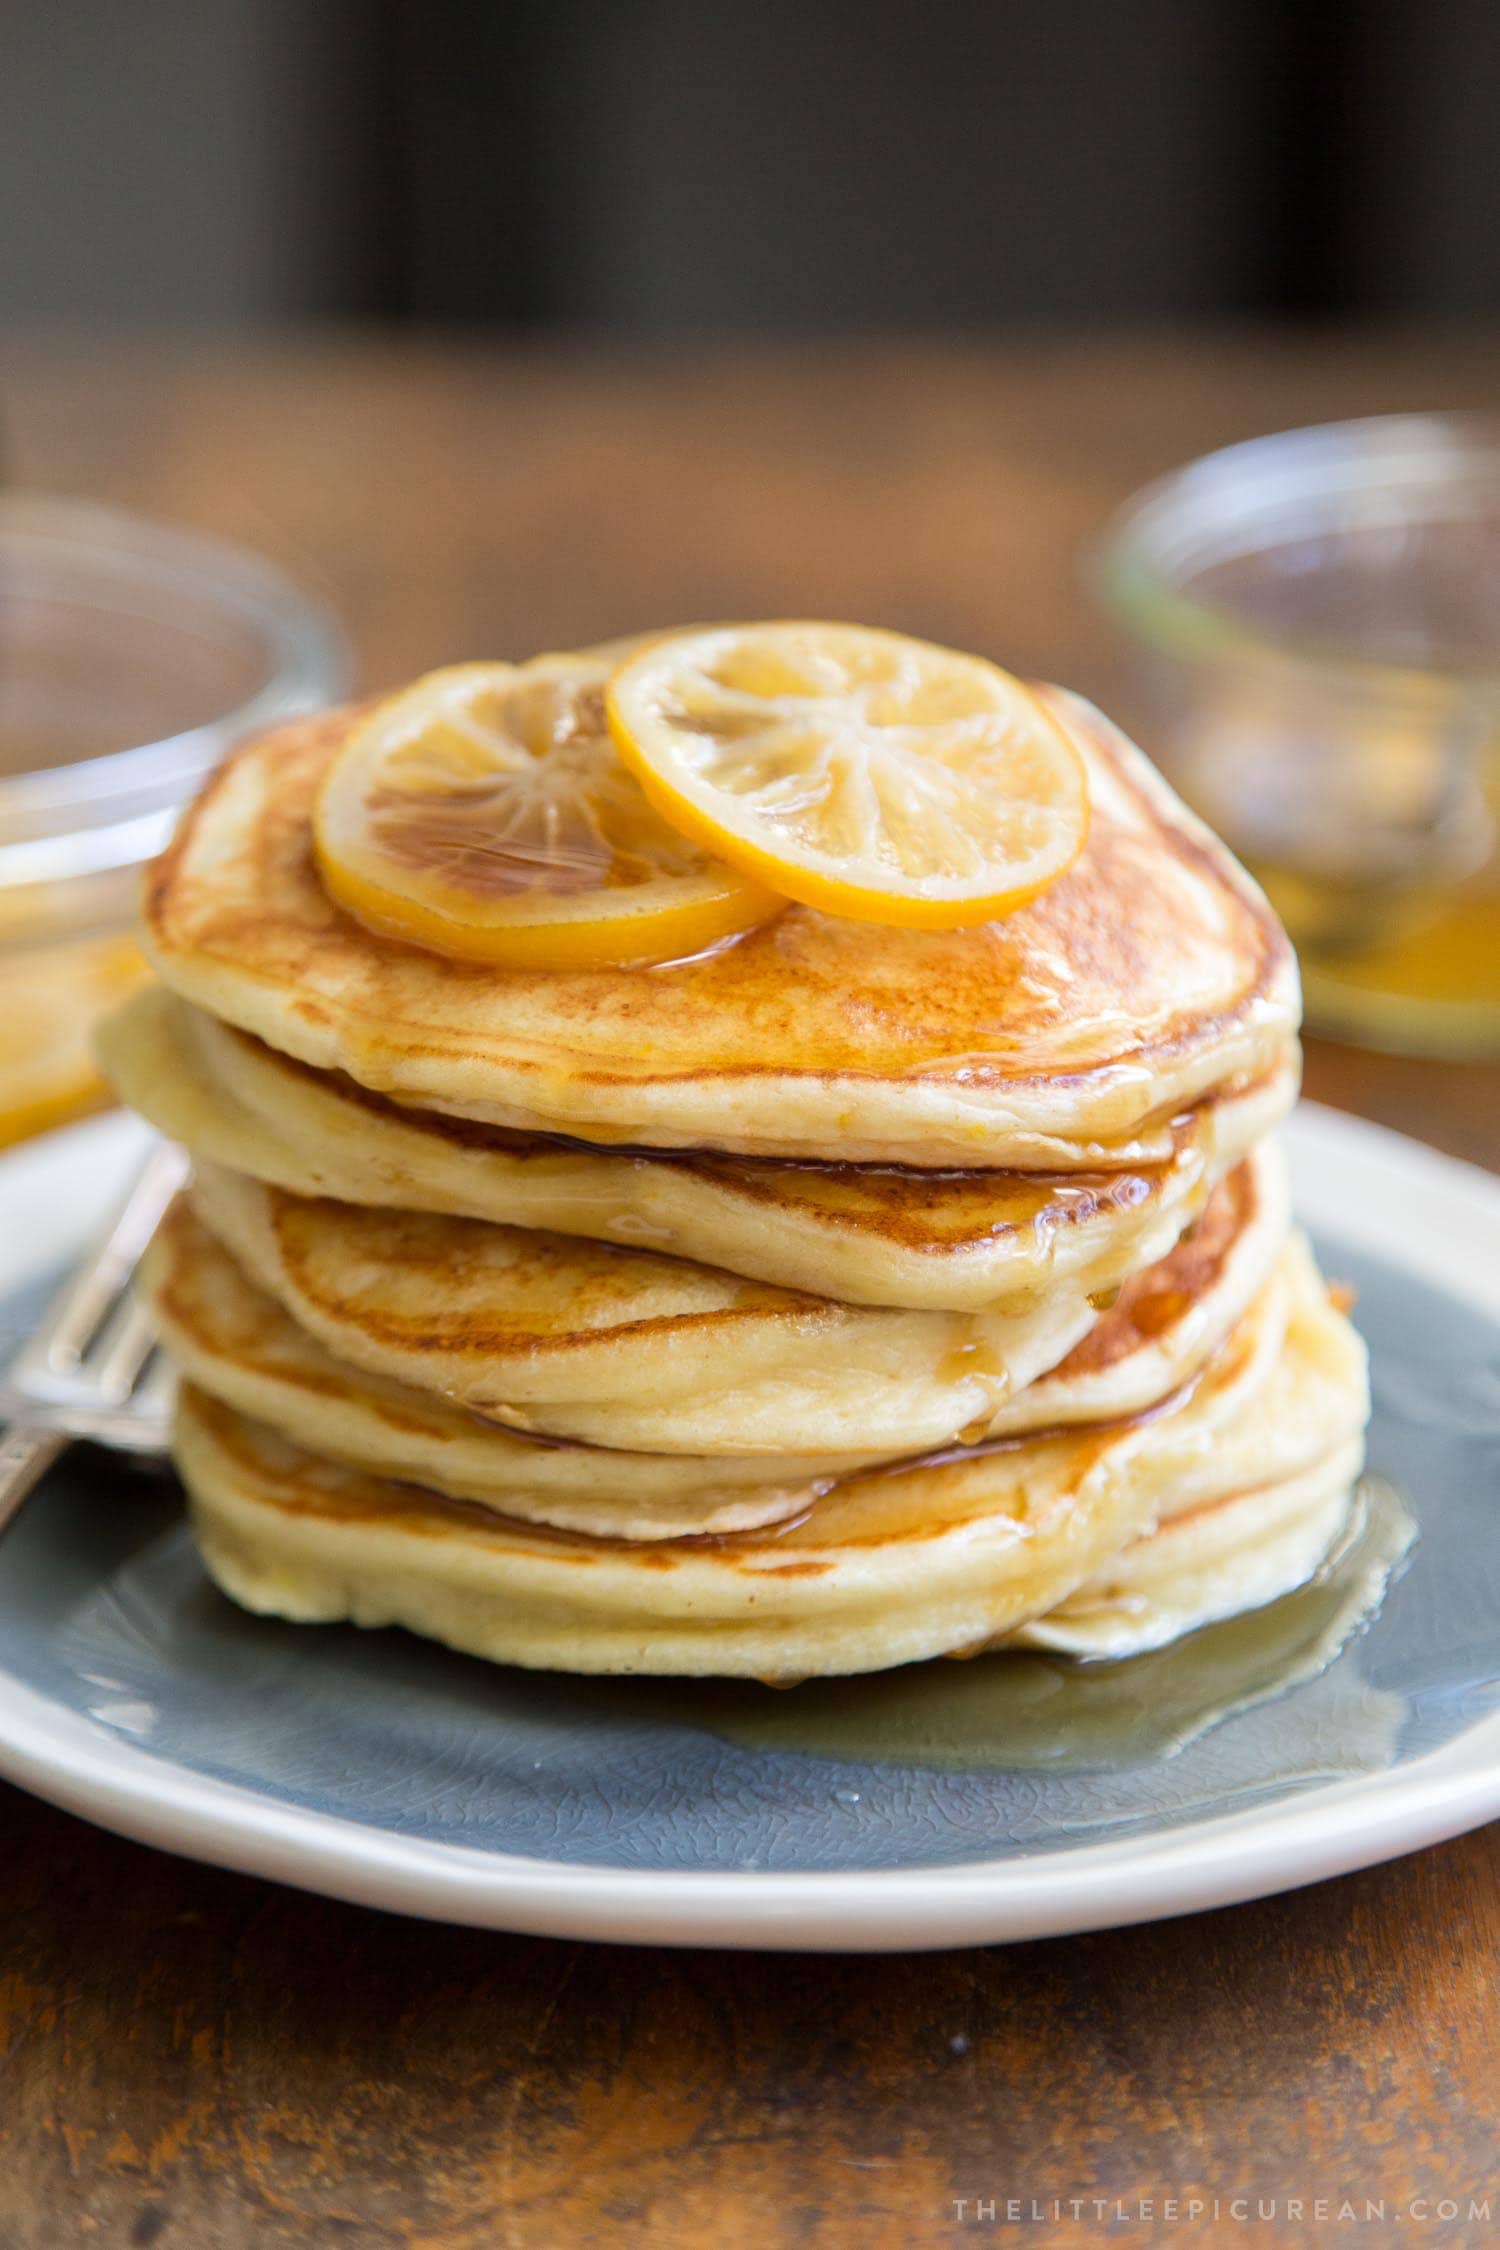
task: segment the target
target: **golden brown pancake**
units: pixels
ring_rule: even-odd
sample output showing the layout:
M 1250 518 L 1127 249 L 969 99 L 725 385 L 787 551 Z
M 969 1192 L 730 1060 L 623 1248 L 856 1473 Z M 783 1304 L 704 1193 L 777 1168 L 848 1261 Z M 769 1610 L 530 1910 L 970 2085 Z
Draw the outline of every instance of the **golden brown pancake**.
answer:
M 756 1535 L 640 1544 L 523 1526 L 318 1457 L 188 1386 L 182 1397 L 176 1447 L 204 1557 L 217 1581 L 246 1607 L 294 1619 L 402 1625 L 489 1659 L 570 1671 L 748 1675 L 777 1680 L 873 1670 L 933 1655 L 970 1652 L 1047 1615 L 1165 1517 L 1184 1520 L 1233 1494 L 1270 1493 L 1334 1459 L 1353 1474 L 1366 1404 L 1363 1354 L 1346 1321 L 1331 1307 L 1304 1248 L 1293 1243 L 1282 1268 L 1197 1383 L 1166 1410 L 1124 1426 L 1017 1441 L 956 1462 L 918 1464 L 847 1479 L 796 1521 Z
M 1142 1412 L 1192 1378 L 1258 1294 L 1284 1245 L 1291 1217 L 1285 1161 L 1278 1146 L 1264 1144 L 1214 1191 L 1200 1219 L 1166 1257 L 1134 1275 L 1061 1363 L 999 1409 L 991 1425 L 992 1435 L 1024 1434 L 1042 1428 L 1098 1423 Z
M 121 1011 L 101 1032 L 100 1054 L 122 1098 L 198 1156 L 305 1196 L 472 1217 L 660 1251 L 847 1303 L 958 1311 L 1018 1311 L 1062 1287 L 1100 1295 L 1165 1253 L 1213 1184 L 1280 1118 L 1296 1091 L 1293 1066 L 1237 1096 L 1212 1097 L 1172 1125 L 1173 1153 L 1165 1163 L 1096 1173 L 943 1172 L 682 1154 L 630 1155 L 409 1109 L 371 1093 L 343 1074 L 317 1072 L 155 987 Z
M 190 1382 L 311 1451 L 489 1507 L 515 1519 L 634 1539 L 749 1528 L 798 1514 L 838 1476 L 870 1465 L 870 1455 L 715 1457 L 620 1452 L 579 1444 L 540 1443 L 466 1412 L 435 1395 L 338 1360 L 248 1276 L 194 1215 L 185 1197 L 169 1212 L 144 1263 L 144 1289 L 162 1341 Z M 1007 1436 L 1127 1417 L 1155 1408 L 1199 1374 L 1267 1281 L 1284 1236 L 1284 1214 L 1256 1192 L 1259 1166 L 1247 1166 L 1218 1191 L 1195 1234 L 1150 1274 L 1137 1277 L 1061 1365 L 1017 1395 L 998 1420 Z
M 1079 698 L 1047 690 L 1088 759 L 1092 808 L 1089 844 L 1068 874 L 1015 915 L 975 929 L 923 933 L 844 922 L 801 907 L 702 958 L 656 969 L 536 972 L 459 962 L 373 935 L 333 905 L 315 874 L 308 827 L 316 787 L 352 723 L 348 712 L 299 723 L 250 745 L 231 760 L 192 809 L 148 884 L 144 937 L 163 980 L 189 1000 L 297 1058 L 414 1105 L 526 1131 L 564 1132 L 591 1141 L 932 1168 L 1116 1169 L 1171 1156 L 1170 1121 L 1214 1091 L 1259 1082 L 1287 1058 L 1300 1007 L 1294 961 L 1283 932 L 1258 890 L 1127 740 Z
M 1260 1608 L 1309 1581 L 1341 1541 L 1349 1524 L 1364 1451 L 1363 1431 L 1343 1436 L 1301 1473 L 1168 1516 L 1048 1613 L 1006 1636 L 996 1645 L 1048 1649 L 1076 1656 L 1118 1659 L 1159 1647 L 1216 1620 Z
M 930 933 L 846 922 L 800 907 L 695 959 L 647 969 L 536 972 L 454 960 L 374 933 L 331 902 L 312 856 L 313 802 L 357 715 L 338 711 L 248 744 L 207 788 L 149 882 L 144 934 L 163 981 L 106 1032 L 109 1066 L 127 1099 L 194 1154 L 194 1185 L 164 1223 L 144 1276 L 165 1345 L 184 1373 L 176 1447 L 208 1568 L 246 1606 L 293 1618 L 401 1624 L 485 1657 L 574 1671 L 749 1675 L 784 1682 L 1014 1644 L 1121 1655 L 1271 1598 L 1314 1570 L 1344 1521 L 1368 1407 L 1362 1350 L 1290 1226 L 1283 1159 L 1266 1137 L 1296 1092 L 1299 992 L 1288 942 L 1258 889 L 1119 732 L 1076 696 L 1045 690 L 1088 763 L 1091 834 L 1073 869 L 1015 914 L 975 929 Z
M 185 1196 L 170 1208 L 142 1264 L 141 1286 L 159 1335 L 179 1372 L 198 1387 L 315 1451 L 528 1521 L 631 1539 L 651 1539 L 753 1528 L 798 1514 L 846 1468 L 863 1464 L 784 1455 L 746 1458 L 626 1452 L 528 1437 L 466 1412 L 439 1397 L 338 1361 L 250 1279 L 194 1215 Z
M 338 1357 L 530 1431 L 631 1449 L 694 1453 L 902 1454 L 986 1431 L 999 1405 L 1065 1355 L 1096 1317 L 1084 1292 L 1060 1290 L 1022 1314 L 953 1314 L 844 1306 L 652 1253 L 436 1214 L 396 1212 L 298 1196 L 200 1162 L 191 1191 L 194 1210 L 255 1279 Z

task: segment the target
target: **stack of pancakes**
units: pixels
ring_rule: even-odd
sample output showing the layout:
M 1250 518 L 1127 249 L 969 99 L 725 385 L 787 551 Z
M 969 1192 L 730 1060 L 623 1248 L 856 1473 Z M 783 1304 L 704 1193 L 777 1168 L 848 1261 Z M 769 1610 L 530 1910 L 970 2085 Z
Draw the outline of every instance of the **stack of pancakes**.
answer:
M 1069 874 L 1004 921 L 941 934 L 850 924 L 799 906 L 710 955 L 657 969 L 522 971 L 458 962 L 370 933 L 329 900 L 310 849 L 312 799 L 353 718 L 338 712 L 247 746 L 205 791 L 150 883 L 145 937 L 161 981 L 107 1028 L 104 1059 L 124 1098 L 192 1152 L 194 1180 L 153 1246 L 147 1283 L 165 1342 L 184 1373 L 176 1448 L 207 1567 L 237 1601 L 290 1619 L 398 1623 L 484 1657 L 573 1671 L 741 1674 L 783 1681 L 1020 1643 L 1100 1656 L 1133 1652 L 1300 1584 L 1341 1535 L 1368 1412 L 1362 1350 L 1291 1226 L 1275 1128 L 1296 1094 L 1298 989 L 1288 942 L 1257 890 L 1126 740 L 1078 698 L 1048 691 L 1089 763 L 1090 841 Z

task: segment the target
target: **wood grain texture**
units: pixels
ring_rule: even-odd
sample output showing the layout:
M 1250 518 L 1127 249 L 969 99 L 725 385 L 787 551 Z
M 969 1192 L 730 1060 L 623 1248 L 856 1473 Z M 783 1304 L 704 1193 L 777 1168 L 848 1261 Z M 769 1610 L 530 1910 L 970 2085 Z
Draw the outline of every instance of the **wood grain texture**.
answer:
M 1214 2239 L 1235 2223 L 1166 2221 L 1163 2198 L 1280 2197 L 1280 2213 L 1230 2238 L 1300 2243 L 1329 2229 L 1287 2217 L 1283 2200 L 1492 2196 L 1492 2222 L 1362 2224 L 1358 2240 L 1482 2241 L 1500 2226 L 1494 1961 L 1500 1942 L 1500 1828 L 1280 1900 L 1123 1933 L 960 1954 L 841 1960 L 656 1953 L 455 1932 L 341 1907 L 162 1857 L 0 1789 L 0 2250 L 82 2241 L 191 2250 L 280 2242 L 394 2250 L 712 2242 L 732 2249 L 965 2242 Z M 310 337 L 287 344 L 13 339 L 0 381 L 7 472 L 16 481 L 114 499 L 258 545 L 329 596 L 350 620 L 372 686 L 454 657 L 578 642 L 669 619 L 802 612 L 900 624 L 1072 682 L 1133 717 L 1113 638 L 1077 590 L 1077 553 L 1141 478 L 1213 443 L 1327 415 L 1500 401 L 1494 337 L 1267 340 L 1232 334 L 1141 341 L 862 345 L 606 357 L 586 343 L 548 349 Z M 1426 1066 L 1314 1045 L 1309 1090 L 1485 1163 L 1500 1164 L 1500 1070 Z M 1006 2197 L 1109 2199 L 1057 2224 L 1004 2224 Z

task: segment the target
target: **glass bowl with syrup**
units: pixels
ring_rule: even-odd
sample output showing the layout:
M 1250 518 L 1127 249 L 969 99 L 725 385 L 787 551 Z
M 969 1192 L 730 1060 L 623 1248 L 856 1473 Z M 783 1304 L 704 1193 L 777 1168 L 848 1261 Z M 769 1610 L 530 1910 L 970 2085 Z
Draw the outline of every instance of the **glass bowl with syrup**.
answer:
M 1096 557 L 1097 584 L 1140 655 L 1154 755 L 1182 793 L 1254 871 L 1283 917 L 1301 955 L 1311 1027 L 1361 1044 L 1448 1056 L 1500 1055 L 1500 420 L 1431 414 L 1359 420 L 1268 435 L 1206 456 L 1146 487 L 1114 517 Z
M 91 1034 L 97 1017 L 146 973 L 130 934 L 140 869 L 166 843 L 180 807 L 236 740 L 338 698 L 348 688 L 350 669 L 343 636 L 329 614 L 266 565 L 218 543 L 94 505 L 44 496 L 0 495 L 0 1146 L 81 1113 L 107 1097 L 92 1063 Z

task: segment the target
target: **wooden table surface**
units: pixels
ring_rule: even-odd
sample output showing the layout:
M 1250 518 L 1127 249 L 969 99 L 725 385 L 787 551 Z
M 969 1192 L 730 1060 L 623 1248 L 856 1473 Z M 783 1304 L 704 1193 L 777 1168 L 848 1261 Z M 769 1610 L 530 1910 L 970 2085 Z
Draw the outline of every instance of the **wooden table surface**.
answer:
M 1213 2238 L 1210 2221 L 1166 2217 L 1165 2198 L 1281 2198 L 1276 2216 L 1243 2223 L 1258 2244 L 1322 2234 L 1313 2200 L 1389 2203 L 1359 2239 L 1487 2240 L 1466 2199 L 1489 2193 L 1498 2229 L 1496 1952 L 1500 1945 L 1500 1828 L 1271 1901 L 1134 1930 L 985 1951 L 826 1960 L 630 1950 L 451 1930 L 346 1907 L 163 1857 L 0 1789 L 0 2250 L 46 2250 L 73 2240 L 190 2250 L 279 2242 L 464 2250 L 559 2244 L 913 2245 L 1006 2233 L 1005 2198 L 1108 2198 L 1055 2226 L 1022 2221 L 1031 2240 Z M 371 686 L 453 658 L 588 641 L 654 622 L 738 614 L 844 615 L 906 627 L 1078 685 L 1133 718 L 1118 648 L 1078 586 L 1078 555 L 1110 507 L 1147 476 L 1209 446 L 1293 422 L 1433 405 L 1500 405 L 1500 340 L 1492 335 L 1271 340 L 1238 332 L 1174 339 L 632 352 L 446 342 L 12 339 L 0 356 L 0 430 L 10 480 L 110 499 L 240 539 L 276 557 L 343 611 Z M 1403 1062 L 1313 1045 L 1309 1091 L 1492 1165 L 1500 1164 L 1500 1070 Z

